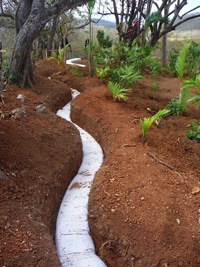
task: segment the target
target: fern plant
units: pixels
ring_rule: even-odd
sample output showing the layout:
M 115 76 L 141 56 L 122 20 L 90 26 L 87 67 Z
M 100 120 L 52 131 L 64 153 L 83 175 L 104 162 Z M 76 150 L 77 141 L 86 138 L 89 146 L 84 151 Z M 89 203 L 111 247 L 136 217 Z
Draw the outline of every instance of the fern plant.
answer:
M 132 89 L 128 88 L 122 88 L 119 84 L 111 82 L 112 81 L 109 81 L 108 86 L 109 89 L 112 93 L 114 101 L 117 100 L 121 101 L 119 100 L 127 101 L 128 97 L 128 93 L 132 92 Z
M 145 117 L 144 119 L 140 119 L 140 123 L 143 137 L 143 139 L 142 143 L 144 144 L 146 140 L 146 136 L 149 128 L 153 123 L 157 121 L 162 117 L 168 115 L 170 112 L 170 110 L 164 109 L 162 110 L 160 110 L 155 114 L 151 117 L 147 118 Z

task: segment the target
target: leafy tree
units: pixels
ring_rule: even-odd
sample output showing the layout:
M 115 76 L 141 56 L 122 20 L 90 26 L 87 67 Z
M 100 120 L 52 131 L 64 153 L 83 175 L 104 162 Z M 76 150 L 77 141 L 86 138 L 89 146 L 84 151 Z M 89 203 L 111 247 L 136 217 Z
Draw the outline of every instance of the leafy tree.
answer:
M 66 11 L 74 8 L 80 5 L 86 4 L 89 0 L 77 0 L 79 1 L 71 0 L 47 0 L 49 1 L 41 0 L 25 0 L 17 1 L 15 0 L 11 1 L 1 0 L 1 15 L 11 15 L 6 11 L 7 4 L 13 4 L 14 8 L 14 14 L 16 29 L 16 36 L 10 63 L 9 68 L 9 76 L 11 76 L 13 82 L 24 85 L 26 82 L 29 86 L 33 86 L 34 82 L 33 72 L 33 68 L 31 56 L 32 46 L 33 42 L 37 37 L 45 26 L 54 16 L 62 13 Z

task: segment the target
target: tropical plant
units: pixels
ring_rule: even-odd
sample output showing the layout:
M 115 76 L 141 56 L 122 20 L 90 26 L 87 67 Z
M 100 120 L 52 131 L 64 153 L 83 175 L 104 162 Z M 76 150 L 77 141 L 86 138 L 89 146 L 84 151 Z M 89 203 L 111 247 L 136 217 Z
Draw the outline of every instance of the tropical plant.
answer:
M 98 30 L 97 33 L 97 39 L 100 47 L 106 48 L 110 48 L 112 45 L 112 39 L 111 41 L 109 36 L 106 36 L 105 38 L 105 32 L 102 30 Z
M 99 77 L 101 81 L 107 76 L 110 69 L 109 65 L 108 67 L 102 68 L 96 68 L 96 73 L 98 77 Z
M 149 127 L 155 122 L 159 120 L 164 116 L 168 115 L 170 112 L 169 110 L 165 109 L 161 110 L 160 110 L 155 114 L 151 117 L 147 118 L 145 117 L 144 119 L 140 119 L 140 123 L 143 137 L 142 143 L 145 143 L 146 139 L 146 137 Z
M 112 93 L 114 101 L 117 100 L 121 101 L 119 100 L 127 101 L 128 97 L 128 93 L 132 92 L 132 89 L 128 88 L 122 88 L 119 84 L 111 82 L 110 80 L 108 83 L 108 88 Z
M 187 125 L 187 126 L 191 128 L 190 130 L 186 131 L 186 136 L 192 140 L 197 141 L 195 142 L 200 142 L 200 121 L 194 120 L 193 122 Z
M 163 17 L 160 11 L 156 11 L 158 12 L 154 12 L 149 15 L 146 19 L 145 28 L 149 28 L 153 23 L 161 22 L 168 23 L 169 19 L 167 17 Z
M 177 51 L 174 47 L 170 52 L 169 57 L 169 68 L 170 72 L 173 76 L 177 76 L 176 68 L 175 67 L 177 59 L 179 53 L 178 50 Z
M 175 97 L 177 98 L 174 98 L 167 104 L 166 109 L 170 111 L 170 115 L 173 115 L 180 116 L 182 113 L 186 108 L 179 100 L 179 97 Z
M 195 77 L 199 71 L 200 65 L 200 45 L 196 43 L 193 41 L 191 41 L 191 44 L 188 50 L 186 61 L 186 67 L 187 73 L 190 79 L 195 79 Z
M 191 44 L 191 42 L 189 42 L 184 45 L 181 51 L 180 51 L 176 61 L 175 67 L 177 74 L 178 77 L 180 81 L 180 91 L 179 98 L 180 106 L 182 110 L 180 111 L 182 112 L 177 115 L 181 115 L 184 110 L 186 107 L 189 96 L 188 86 L 184 86 L 184 82 L 183 82 L 185 71 L 185 65 L 186 61 L 187 53 Z
M 144 77 L 140 74 L 140 72 L 139 71 L 135 71 L 131 65 L 130 66 L 126 65 L 125 66 L 120 68 L 117 73 L 118 73 L 120 85 L 121 84 L 125 86 L 127 86 L 133 83 L 135 83 L 140 79 Z
M 69 48 L 69 44 L 67 44 L 64 48 L 60 49 L 62 48 L 59 48 L 58 52 L 52 52 L 52 56 L 47 59 L 56 59 L 58 63 L 59 67 L 60 66 L 64 64 L 64 58 L 66 50 Z
M 183 91 L 189 95 L 189 89 L 193 88 L 198 89 L 200 90 L 200 74 L 198 74 L 197 76 L 196 74 L 195 80 L 191 80 L 189 79 L 185 81 L 184 82 L 182 88 L 184 88 L 184 90 Z M 187 102 L 189 103 L 191 102 L 193 104 L 197 104 L 197 107 L 200 107 L 200 91 L 196 91 L 198 92 L 195 92 L 193 96 L 189 98 L 189 96 Z
M 183 47 L 181 51 L 180 51 L 176 61 L 175 67 L 177 74 L 178 77 L 181 83 L 183 82 L 185 66 L 186 61 L 187 53 L 191 44 L 191 42 L 187 43 L 183 46 Z

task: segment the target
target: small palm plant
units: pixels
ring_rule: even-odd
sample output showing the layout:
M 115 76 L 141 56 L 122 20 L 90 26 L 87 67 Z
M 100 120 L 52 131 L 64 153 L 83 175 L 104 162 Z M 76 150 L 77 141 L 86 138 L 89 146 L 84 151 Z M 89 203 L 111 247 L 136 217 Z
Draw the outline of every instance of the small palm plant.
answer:
M 110 67 L 108 66 L 104 68 L 96 68 L 96 73 L 98 77 L 99 77 L 102 82 L 103 80 L 103 79 L 107 76 L 110 69 Z
M 140 72 L 139 71 L 135 71 L 132 66 L 125 65 L 125 66 L 119 69 L 118 73 L 121 84 L 122 83 L 126 86 L 131 85 L 129 84 L 135 83 L 140 79 L 144 77 L 140 74 Z
M 58 63 L 59 66 L 62 66 L 64 63 L 64 56 L 66 51 L 69 47 L 69 44 L 67 44 L 64 48 L 60 49 L 62 48 L 59 48 L 58 52 L 52 52 L 52 56 L 48 59 L 56 59 Z
M 159 120 L 164 116 L 165 116 L 170 113 L 170 110 L 164 109 L 162 110 L 160 110 L 155 114 L 151 117 L 142 119 L 140 119 L 140 123 L 143 137 L 142 141 L 143 145 L 146 141 L 146 137 L 149 127 L 155 122 Z
M 127 101 L 128 97 L 128 93 L 132 92 L 132 89 L 128 88 L 122 88 L 118 83 L 114 83 L 110 81 L 109 80 L 108 87 L 109 89 L 112 93 L 114 101 L 117 100 L 121 101 L 119 100 Z

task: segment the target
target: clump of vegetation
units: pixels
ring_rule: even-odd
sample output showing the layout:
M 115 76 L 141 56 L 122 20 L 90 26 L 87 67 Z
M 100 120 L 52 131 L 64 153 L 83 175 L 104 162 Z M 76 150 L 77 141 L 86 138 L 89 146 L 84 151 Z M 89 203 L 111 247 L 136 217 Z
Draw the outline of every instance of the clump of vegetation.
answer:
M 200 105 L 200 92 L 197 91 L 191 98 L 190 95 L 190 89 L 193 88 L 199 89 L 200 87 L 200 74 L 195 74 L 195 78 L 193 79 L 188 79 L 184 80 L 185 72 L 186 72 L 185 68 L 187 57 L 188 52 L 192 44 L 193 43 L 189 42 L 184 45 L 182 49 L 178 55 L 175 66 L 176 72 L 180 81 L 180 93 L 178 98 L 172 99 L 168 104 L 166 109 L 170 109 L 171 114 L 176 115 L 182 115 L 183 111 L 187 110 L 188 108 L 187 106 L 190 102 L 194 104 L 197 104 L 198 108 Z
M 195 77 L 198 73 L 200 66 L 200 45 L 196 43 L 193 41 L 191 41 L 187 51 L 186 58 L 186 60 L 184 68 L 185 73 L 187 74 L 190 79 L 195 79 Z M 172 49 L 170 52 L 170 58 L 169 69 L 172 74 L 172 75 L 176 76 L 178 75 L 176 67 L 178 57 L 180 53 L 177 49 Z M 187 47 L 187 44 L 186 45 Z
M 48 58 L 51 59 L 56 59 L 58 63 L 59 66 L 62 66 L 64 63 L 64 58 L 66 50 L 69 48 L 69 44 L 67 44 L 64 48 L 60 49 L 62 48 L 59 48 L 58 52 L 52 52 L 52 56 Z
M 110 67 L 108 66 L 104 68 L 96 68 L 96 73 L 98 77 L 99 77 L 102 82 L 103 80 L 103 79 L 107 77 L 110 70 Z
M 170 52 L 169 57 L 169 69 L 170 71 L 173 76 L 177 76 L 175 65 L 176 65 L 177 58 L 179 53 L 178 50 L 177 50 L 173 48 Z
M 193 122 L 187 125 L 187 126 L 191 128 L 190 130 L 186 131 L 186 135 L 188 138 L 197 142 L 200 143 L 200 122 L 196 120 L 193 121 Z
M 198 109 L 200 106 L 200 74 L 196 75 L 196 76 L 194 80 L 189 79 L 185 81 L 183 86 L 185 87 L 185 90 L 190 90 L 188 89 L 193 88 L 199 90 L 195 92 L 193 96 L 189 98 L 187 102 L 189 103 L 196 104 Z M 189 94 L 189 91 L 187 91 L 187 94 Z
M 132 92 L 132 89 L 128 88 L 122 88 L 119 84 L 111 82 L 112 81 L 109 81 L 108 86 L 109 89 L 112 93 L 114 101 L 117 100 L 121 101 L 119 100 L 127 101 L 128 97 L 128 93 Z
M 98 30 L 97 33 L 97 39 L 100 47 L 105 48 L 103 49 L 108 48 L 112 47 L 112 41 L 109 36 L 106 36 L 105 38 L 105 32 L 102 30 Z
M 169 110 L 165 109 L 161 110 L 160 110 L 155 114 L 151 117 L 147 118 L 145 117 L 144 119 L 140 119 L 140 123 L 143 137 L 142 141 L 143 145 L 146 141 L 146 136 L 150 126 L 155 122 L 157 122 L 164 116 L 168 115 L 170 112 Z
M 180 116 L 186 108 L 185 107 L 179 100 L 179 97 L 175 97 L 177 98 L 174 98 L 167 104 L 166 109 L 168 109 L 170 111 L 170 115 Z

